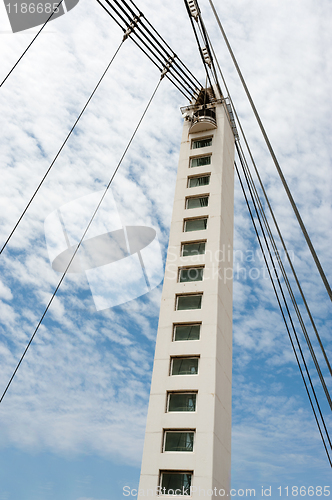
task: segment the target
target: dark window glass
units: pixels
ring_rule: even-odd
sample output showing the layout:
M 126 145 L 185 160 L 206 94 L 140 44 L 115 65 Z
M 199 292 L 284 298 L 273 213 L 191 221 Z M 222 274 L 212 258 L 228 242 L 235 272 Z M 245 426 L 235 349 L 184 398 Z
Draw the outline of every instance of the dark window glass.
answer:
M 166 473 L 162 473 L 161 482 L 161 494 L 170 495 L 190 495 L 191 480 L 192 474 L 188 473 L 168 473 L 164 472 Z
M 177 301 L 177 310 L 186 310 L 197 309 L 201 309 L 202 294 L 198 295 L 184 295 L 178 296 Z
M 166 431 L 165 436 L 165 442 L 164 451 L 177 452 L 193 452 L 194 432 L 178 432 Z
M 207 156 L 194 158 L 192 158 L 190 162 L 190 168 L 203 166 L 207 165 L 210 165 L 211 163 L 211 155 Z
M 173 358 L 172 361 L 172 369 L 171 374 L 174 375 L 193 375 L 198 373 L 198 358 Z
M 193 141 L 192 146 L 193 149 L 201 148 L 209 146 L 213 145 L 212 144 L 212 138 L 208 138 L 204 139 Z
M 190 412 L 196 410 L 196 393 L 171 393 L 169 396 L 169 400 L 168 411 L 171 412 Z
M 200 336 L 200 324 L 195 324 L 197 325 L 176 325 L 174 329 L 174 341 L 199 340 Z
M 199 242 L 195 243 L 191 243 L 183 244 L 182 249 L 182 256 L 190 256 L 194 255 L 205 254 L 205 246 L 206 242 Z
M 206 185 L 208 185 L 210 181 L 210 175 L 206 175 L 208 176 L 202 176 L 189 178 L 189 182 L 188 186 L 189 188 L 194 187 Z
M 208 206 L 208 202 L 209 198 L 208 196 L 204 196 L 202 197 L 188 198 L 187 201 L 187 205 L 186 207 L 187 209 L 204 207 Z
M 207 218 L 202 218 L 200 219 L 190 219 L 185 221 L 185 232 L 197 231 L 201 230 L 205 230 L 207 227 Z
M 203 279 L 203 269 L 205 268 L 199 267 L 195 267 L 197 268 L 192 268 L 180 269 L 179 277 L 179 281 L 182 282 L 198 281 L 202 281 Z

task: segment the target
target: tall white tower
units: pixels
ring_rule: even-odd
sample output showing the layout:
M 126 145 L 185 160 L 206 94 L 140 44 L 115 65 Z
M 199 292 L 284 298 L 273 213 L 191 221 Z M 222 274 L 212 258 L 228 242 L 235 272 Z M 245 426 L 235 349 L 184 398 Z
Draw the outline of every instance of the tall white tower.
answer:
M 230 485 L 231 448 L 231 386 L 232 364 L 232 291 L 234 139 L 230 118 L 224 99 L 209 89 L 200 95 L 195 104 L 182 109 L 185 118 L 182 137 L 169 244 L 161 304 L 144 447 L 139 488 L 139 497 L 157 498 L 170 495 L 189 496 L 195 499 L 213 495 L 228 496 Z

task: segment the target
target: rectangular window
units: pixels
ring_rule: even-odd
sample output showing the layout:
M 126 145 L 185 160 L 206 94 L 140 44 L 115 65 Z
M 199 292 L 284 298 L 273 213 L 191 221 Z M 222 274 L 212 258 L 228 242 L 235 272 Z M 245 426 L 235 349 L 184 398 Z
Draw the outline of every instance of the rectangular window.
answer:
M 205 230 L 207 227 L 207 218 L 199 218 L 195 219 L 191 219 L 185 220 L 184 227 L 184 232 L 189 232 L 194 231 Z
M 208 138 L 198 140 L 194 140 L 192 143 L 192 149 L 203 148 L 203 147 L 207 147 L 212 145 L 212 137 Z
M 179 270 L 179 282 L 203 281 L 203 272 L 204 268 L 202 267 L 194 267 L 192 268 L 184 268 Z
M 168 402 L 168 412 L 192 412 L 196 411 L 196 399 L 197 393 L 169 393 Z
M 199 324 L 188 324 L 184 325 L 175 325 L 174 328 L 174 341 L 180 341 L 199 340 L 200 336 L 200 329 L 201 325 Z
M 162 495 L 168 495 L 175 496 L 173 495 L 183 496 L 187 496 L 191 495 L 191 486 L 192 472 L 178 472 L 171 471 L 167 472 L 161 472 L 160 493 Z
M 204 175 L 206 176 L 189 177 L 188 183 L 188 187 L 190 188 L 195 187 L 207 185 L 209 185 L 210 181 L 210 175 Z
M 186 357 L 182 358 L 178 357 L 171 358 L 171 375 L 198 375 L 198 363 L 199 357 L 191 357 L 193 358 Z
M 207 156 L 204 156 L 192 158 L 190 161 L 190 168 L 198 167 L 208 165 L 212 164 L 211 163 L 211 155 Z
M 203 294 L 191 294 L 189 295 L 181 295 L 177 296 L 176 306 L 176 310 L 186 310 L 201 309 L 202 295 Z
M 193 452 L 194 436 L 194 431 L 165 431 L 164 444 L 164 452 Z
M 182 256 L 190 256 L 202 254 L 205 254 L 205 249 L 206 243 L 204 240 L 203 242 L 185 243 L 182 246 Z
M 191 197 L 186 199 L 186 208 L 188 209 L 205 207 L 208 206 L 209 196 L 205 195 L 206 196 L 195 197 Z

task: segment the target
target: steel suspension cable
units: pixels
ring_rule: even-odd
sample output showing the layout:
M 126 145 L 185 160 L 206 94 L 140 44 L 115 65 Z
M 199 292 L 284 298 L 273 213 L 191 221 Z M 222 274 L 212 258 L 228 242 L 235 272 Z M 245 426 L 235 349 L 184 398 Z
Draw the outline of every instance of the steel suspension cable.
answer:
M 202 87 L 200 83 L 189 69 L 182 63 L 181 62 L 182 66 L 179 65 L 180 70 L 186 75 L 190 75 L 192 79 L 191 81 L 196 83 L 196 85 L 198 88 Z M 161 38 L 159 34 L 153 26 L 145 16 L 144 19 L 154 33 Z M 164 39 L 161 39 L 162 41 L 168 49 L 169 50 L 173 52 L 171 48 Z M 129 0 L 131 4 L 135 5 L 134 4 L 132 0 Z M 144 24 L 143 27 L 145 27 Z
M 332 377 L 332 369 L 314 320 L 296 272 L 294 267 L 285 242 L 278 224 L 273 210 L 266 192 L 265 188 L 249 145 L 240 120 L 230 94 L 229 90 L 212 45 L 210 41 L 211 49 L 213 53 L 217 66 L 231 104 L 244 141 L 260 185 L 271 215 L 280 240 L 282 245 L 296 283 L 314 331 L 325 361 L 329 371 Z
M 190 102 L 199 92 L 202 87 L 198 81 L 154 28 L 141 11 L 137 7 L 134 2 L 130 0 L 131 7 L 126 0 L 97 0 L 98 2 L 123 31 L 125 36 L 129 36 L 156 66 L 160 69 L 160 64 L 164 65 L 172 60 L 172 63 L 166 76 L 187 98 L 186 93 L 189 93 Z M 171 79 L 176 79 L 177 83 Z M 106 4 L 105 6 L 102 1 Z
M 288 315 L 289 319 L 290 320 L 295 337 L 298 339 L 293 321 L 287 304 L 286 298 L 282 289 L 281 283 L 278 276 L 277 272 L 270 249 L 268 244 L 263 226 L 261 220 L 260 212 L 257 208 L 251 185 L 250 184 L 247 173 L 244 166 L 245 162 L 243 157 L 238 143 L 236 143 L 237 150 L 241 165 L 252 200 L 262 233 L 264 241 L 270 257 L 276 278 L 278 282 L 279 286 Z M 297 339 L 298 346 L 302 354 L 302 350 L 298 340 Z M 302 356 L 305 367 L 306 363 L 304 357 Z M 308 370 L 307 372 L 308 377 L 311 381 L 310 376 Z M 312 385 L 312 389 L 314 393 L 314 389 Z M 318 401 L 316 401 L 318 406 Z
M 234 161 L 236 171 L 247 206 L 253 225 L 256 235 L 259 244 L 262 252 L 265 263 L 267 267 L 269 276 L 279 307 L 292 346 L 295 356 L 305 387 L 310 403 L 319 431 L 331 468 L 332 464 L 329 454 L 321 428 L 318 419 L 313 403 L 303 372 L 296 350 L 289 328 L 275 285 L 272 276 L 263 248 L 262 244 L 260 240 L 259 235 L 253 216 L 249 203 L 238 168 Z
M 157 62 L 152 58 L 155 57 L 156 58 L 155 54 L 151 53 L 151 48 L 145 44 L 146 50 L 133 38 L 131 36 L 131 39 L 157 68 L 161 71 L 163 66 L 160 62 L 160 58 Z M 181 93 L 184 97 L 190 101 L 192 97 L 188 89 L 183 86 L 183 89 L 176 83 L 171 79 L 172 74 L 169 72 L 165 75 Z M 121 24 L 103 4 L 100 0 L 96 0 L 105 11 L 116 23 L 123 30 L 124 34 L 126 32 L 125 28 Z M 109 4 L 109 0 L 104 1 Z M 150 50 L 150 55 L 149 53 Z
M 154 56 L 161 65 L 164 66 L 167 61 L 167 59 L 155 45 L 153 45 L 153 46 L 155 50 L 159 55 L 154 54 Z M 147 42 L 140 37 L 138 33 L 142 33 L 143 37 L 147 39 L 148 39 L 148 36 L 143 32 L 139 29 L 139 25 L 138 24 L 138 29 L 134 31 L 133 30 L 133 35 L 137 37 L 140 42 L 147 48 L 149 48 Z M 178 72 L 175 65 L 174 66 L 173 64 L 172 69 L 176 74 L 172 74 L 172 77 L 177 81 L 179 85 L 184 85 L 184 83 L 180 81 L 180 79 L 184 80 L 183 76 Z M 196 89 L 192 85 L 185 82 L 187 91 L 192 94 L 194 93 Z M 141 49 L 140 45 L 136 44 L 140 47 Z M 175 55 L 174 53 L 174 57 L 176 57 Z M 161 57 L 165 59 L 161 59 L 161 58 Z
M 0 399 L 0 403 L 2 402 L 18 370 L 34 338 L 37 332 L 61 285 L 66 275 L 68 270 L 74 259 L 94 219 L 96 214 L 104 199 L 119 168 L 140 126 L 158 89 L 163 76 L 160 79 L 151 96 L 135 129 L 108 183 L 106 186 L 102 196 L 90 219 L 88 224 L 71 258 L 50 299 L 34 331 L 18 363 Z
M 261 204 L 256 207 L 255 198 L 252 191 L 252 187 L 244 166 L 244 158 L 239 150 L 240 146 L 237 141 L 238 154 L 251 196 L 262 232 L 266 247 L 268 251 L 281 294 L 285 305 L 292 328 L 310 384 L 324 429 L 331 449 L 332 448 L 330 438 L 320 406 L 303 353 L 302 349 L 290 312 L 277 272 L 270 249 L 266 237 L 265 230 L 268 236 L 274 238 L 268 225 L 264 231 L 261 219 L 267 224 L 267 219 L 263 217 L 259 210 L 263 208 Z M 310 394 L 302 370 L 288 325 L 282 309 L 280 301 L 274 285 L 273 281 L 260 239 L 252 216 L 255 229 L 270 276 L 270 277 L 285 323 L 295 354 L 310 402 L 330 464 L 332 466 L 331 460 L 329 454 L 325 441 Z M 310 348 L 311 344 L 306 334 L 305 326 L 293 294 L 290 298 L 294 299 L 293 304 L 294 308 L 297 308 L 298 318 L 302 327 L 304 327 L 303 332 Z M 326 387 L 324 379 L 320 377 L 329 402 L 331 406 L 330 397 Z M 251 216 L 251 212 L 240 177 L 239 178 L 241 183 Z M 276 253 L 278 264 L 282 264 L 279 253 Z M 275 239 L 272 239 L 272 248 L 277 250 L 276 245 L 273 245 Z M 316 362 L 317 371 L 321 374 L 319 364 Z M 311 348 L 311 354 L 313 354 L 313 359 L 317 361 Z M 292 293 L 292 289 L 288 287 L 288 291 Z M 211 49 L 213 49 L 209 40 Z M 259 203 L 261 201 L 258 196 Z
M 250 185 L 252 193 L 256 202 L 258 209 L 271 245 L 275 255 L 289 294 L 303 333 L 320 380 L 331 410 L 332 410 L 332 401 L 317 359 L 300 311 L 285 269 L 282 262 L 278 249 L 269 224 L 262 204 L 259 196 L 247 162 L 244 156 L 240 141 L 236 144 L 239 148 L 243 159 L 242 167 L 246 173 L 246 178 Z
M 211 81 L 204 58 L 202 51 L 201 51 L 199 39 L 196 31 L 195 28 L 193 20 L 188 6 L 186 0 L 184 0 L 187 10 L 190 20 L 194 34 L 199 51 L 204 67 L 206 74 L 207 79 L 209 80 L 209 84 L 212 89 L 212 85 Z
M 257 110 L 250 93 L 243 76 L 236 59 L 222 25 L 213 3 L 212 0 L 209 0 L 209 2 L 215 17 L 228 49 L 236 69 L 251 106 L 267 146 L 285 190 L 306 241 L 327 292 L 332 302 L 332 291 L 324 271 L 314 248 L 309 235 L 306 229 L 288 185 L 273 149 Z
M 296 312 L 313 359 L 327 399 L 331 408 L 331 399 L 328 391 L 317 360 L 315 355 L 302 318 L 290 285 L 287 275 L 285 271 L 269 225 L 262 205 L 248 165 L 244 156 L 240 142 L 238 141 L 236 146 L 240 149 L 244 164 L 247 170 L 247 174 L 246 178 L 252 187 L 258 207 L 260 212 L 265 226 L 279 265 L 292 300 L 293 305 Z M 314 327 L 319 340 L 320 340 L 318 333 L 298 280 L 293 266 L 272 209 L 260 177 L 240 121 L 235 109 L 218 61 L 214 52 L 212 45 L 210 41 L 210 45 L 214 55 L 215 60 L 233 108 L 235 115 L 243 136 L 248 150 L 256 171 L 272 216 L 285 250 L 298 286 L 308 311 L 309 316 Z M 321 429 L 313 405 L 300 365 L 299 366 L 303 382 L 304 380 L 306 390 L 319 430 L 330 464 L 331 462 Z M 318 408 L 328 440 L 331 446 L 329 435 L 325 423 L 316 395 L 314 394 Z M 287 323 L 285 323 L 297 361 L 298 359 Z M 296 338 L 303 360 L 304 359 L 298 337 Z M 325 359 L 326 354 L 320 342 Z M 274 285 L 273 280 L 271 279 L 274 290 L 277 295 Z M 309 372 L 306 366 L 307 373 L 311 382 Z M 281 310 L 284 322 L 285 318 L 282 310 Z M 277 296 L 278 303 L 280 308 L 280 302 Z M 259 233 L 256 231 L 257 239 Z M 311 385 L 313 391 L 314 391 L 312 383 Z M 330 366 L 327 359 L 329 369 Z M 281 288 L 281 283 L 278 284 Z
M 198 29 L 203 40 L 206 44 L 207 47 L 208 45 L 208 43 L 206 41 L 206 35 L 203 30 L 203 28 L 198 22 Z M 211 71 L 212 76 L 214 80 L 215 85 L 218 87 L 218 81 L 216 77 L 216 75 L 214 71 Z M 210 79 L 210 85 L 212 89 L 212 84 Z M 211 65 L 212 67 L 212 63 L 211 61 Z M 211 58 L 212 60 L 212 55 Z M 205 34 L 205 38 L 204 36 Z M 206 86 L 207 88 L 207 85 Z
M 293 320 L 288 306 L 286 298 L 284 294 L 280 280 L 277 273 L 273 259 L 266 237 L 264 229 L 262 225 L 260 214 L 257 208 L 253 194 L 247 174 L 244 167 L 244 160 L 239 152 L 239 147 L 238 152 L 242 168 L 251 197 L 255 210 L 260 226 L 265 244 L 269 254 L 270 259 L 272 263 L 273 270 L 278 282 L 279 288 L 282 295 L 285 306 L 292 328 L 301 356 L 310 384 L 323 424 L 326 433 L 332 450 L 332 445 L 329 436 L 325 423 L 316 394 L 306 362 L 304 356 L 303 351 L 298 338 Z M 238 143 L 236 143 L 236 144 L 238 148 Z
M 166 75 L 166 76 L 177 89 L 181 92 L 184 97 L 190 101 L 192 98 L 192 96 L 187 89 L 182 88 L 176 83 L 171 79 L 172 74 L 169 71 Z M 162 71 L 162 66 L 152 58 L 152 55 L 148 53 L 148 51 L 143 48 L 142 47 L 134 38 L 130 38 L 137 46 L 159 70 L 160 71 Z M 122 30 L 125 34 L 126 30 L 121 24 L 106 7 L 104 6 L 100 0 L 96 0 L 99 4 L 105 11 L 115 22 Z M 105 0 L 107 4 L 108 2 L 109 4 L 108 0 Z M 151 53 L 151 49 L 149 48 L 149 49 Z
M 119 51 L 124 41 L 122 40 L 116 51 L 107 66 L 102 75 L 88 99 L 82 110 L 65 139 L 46 172 L 38 185 L 29 201 L 20 216 L 6 240 L 2 247 L 1 246 L 0 255 L 6 247 L 17 228 L 27 211 L 31 204 L 41 187 L 51 170 L 53 166 L 67 142 L 72 133 L 91 100 L 103 79 L 115 58 Z
M 33 43 L 41 32 L 52 17 L 61 4 L 62 4 L 63 0 L 60 0 L 60 1 L 56 7 L 46 21 L 33 39 L 16 62 L 5 78 L 3 80 L 0 85 L 0 89 L 10 75 L 14 70 L 23 57 L 27 52 Z
M 210 57 L 211 55 L 211 71 L 213 75 L 216 87 L 217 87 L 220 94 L 222 97 L 222 94 L 214 64 L 213 48 L 210 40 L 202 17 L 200 13 L 199 18 L 201 26 L 198 24 L 201 34 L 202 37 L 206 45 L 207 48 L 208 46 L 209 52 L 211 49 Z

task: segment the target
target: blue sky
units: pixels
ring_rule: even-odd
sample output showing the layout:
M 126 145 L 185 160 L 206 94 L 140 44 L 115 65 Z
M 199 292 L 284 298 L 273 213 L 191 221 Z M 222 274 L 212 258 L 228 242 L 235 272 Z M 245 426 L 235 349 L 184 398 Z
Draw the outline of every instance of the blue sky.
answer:
M 85 276 L 69 275 L 65 281 L 0 409 L 0 500 L 121 500 L 123 486 L 137 487 L 143 443 L 161 288 L 125 305 L 97 312 Z M 331 73 L 332 48 L 331 3 L 325 0 L 318 5 L 313 0 L 272 2 L 235 0 L 216 4 L 239 62 L 320 259 L 331 281 Z M 280 498 L 277 486 L 330 486 L 330 470 L 268 279 L 264 278 L 263 265 L 240 189 L 235 181 L 235 265 L 246 268 L 248 276 L 234 279 L 234 298 L 232 488 L 260 488 L 273 486 L 273 498 Z M 44 221 L 49 214 L 67 202 L 102 189 L 114 169 L 159 78 L 158 72 L 129 39 L 124 45 L 75 132 L 62 153 L 28 213 L 0 259 L 0 382 L 4 388 L 60 276 L 50 267 L 44 233 Z M 1 181 L 0 185 L 1 243 L 6 237 L 61 144 L 121 40 L 121 32 L 95 1 L 82 0 L 71 12 L 49 24 L 0 91 L 1 146 Z M 162 249 L 166 253 L 182 124 L 179 107 L 186 104 L 177 90 L 164 80 L 116 179 L 128 209 L 135 210 L 148 224 L 159 226 Z M 206 2 L 201 2 L 204 18 L 272 202 L 324 342 L 331 356 L 331 306 L 306 248 L 296 222 L 264 146 Z M 183 3 L 178 1 L 160 2 L 143 0 L 138 5 L 175 51 L 202 82 L 203 72 Z M 1 77 L 5 76 L 37 30 L 13 35 L 1 4 Z M 144 193 L 145 204 L 138 206 L 136 191 Z M 258 268 L 259 278 L 250 278 L 249 271 Z

